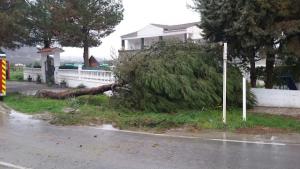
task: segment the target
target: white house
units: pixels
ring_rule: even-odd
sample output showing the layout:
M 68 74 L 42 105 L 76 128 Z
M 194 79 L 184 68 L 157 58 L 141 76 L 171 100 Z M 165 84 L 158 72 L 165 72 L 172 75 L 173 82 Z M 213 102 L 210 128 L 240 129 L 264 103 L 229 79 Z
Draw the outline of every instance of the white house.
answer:
M 192 22 L 194 23 L 189 23 L 177 25 L 167 25 L 155 24 L 151 24 L 138 31 L 121 36 L 122 42 L 122 50 L 138 50 L 146 48 L 150 46 L 154 43 L 159 41 L 160 40 L 174 40 L 187 41 L 188 39 L 195 40 L 201 40 L 202 38 L 201 34 L 202 30 L 198 27 L 199 23 L 200 22 Z

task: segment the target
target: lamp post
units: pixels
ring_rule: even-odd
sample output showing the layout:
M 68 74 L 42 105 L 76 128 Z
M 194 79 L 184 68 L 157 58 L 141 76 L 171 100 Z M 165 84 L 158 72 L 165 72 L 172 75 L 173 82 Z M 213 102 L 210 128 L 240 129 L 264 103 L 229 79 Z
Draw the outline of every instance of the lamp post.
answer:
M 227 95 L 226 91 L 227 87 L 227 52 L 228 48 L 227 43 L 224 43 L 223 59 L 223 123 L 226 124 L 226 104 L 227 104 L 226 100 L 227 96 L 225 95 Z

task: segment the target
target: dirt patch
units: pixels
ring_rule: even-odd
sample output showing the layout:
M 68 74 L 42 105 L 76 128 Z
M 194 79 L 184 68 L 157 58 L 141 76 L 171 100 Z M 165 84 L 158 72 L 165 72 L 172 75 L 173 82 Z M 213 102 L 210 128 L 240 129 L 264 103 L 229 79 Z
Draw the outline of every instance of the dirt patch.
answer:
M 236 130 L 235 132 L 239 134 L 283 134 L 290 133 L 290 131 L 286 129 L 284 129 L 272 128 L 268 127 L 257 126 L 253 128 L 241 128 Z

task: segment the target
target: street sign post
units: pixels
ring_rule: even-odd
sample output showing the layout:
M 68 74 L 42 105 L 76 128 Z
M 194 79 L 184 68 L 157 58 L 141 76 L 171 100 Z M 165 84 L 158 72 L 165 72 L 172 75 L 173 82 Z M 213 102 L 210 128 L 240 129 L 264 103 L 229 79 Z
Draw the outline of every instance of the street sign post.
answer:
M 226 103 L 227 105 L 226 101 L 227 95 L 226 97 L 227 92 L 226 94 L 227 84 L 227 47 L 228 49 L 227 43 L 224 43 L 223 59 L 223 123 L 226 124 Z

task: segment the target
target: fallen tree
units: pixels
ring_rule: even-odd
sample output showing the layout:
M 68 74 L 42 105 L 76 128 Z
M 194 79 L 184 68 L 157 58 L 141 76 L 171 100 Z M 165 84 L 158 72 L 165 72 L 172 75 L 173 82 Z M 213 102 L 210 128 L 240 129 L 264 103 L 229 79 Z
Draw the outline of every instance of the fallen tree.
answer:
M 110 85 L 105 85 L 93 88 L 79 89 L 69 90 L 61 92 L 55 92 L 47 90 L 41 90 L 36 93 L 37 98 L 38 97 L 54 99 L 65 99 L 74 97 L 78 97 L 84 95 L 92 95 L 103 94 L 103 93 L 108 91 L 113 90 L 118 86 L 120 85 L 116 84 L 108 84 Z

